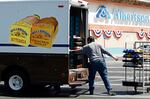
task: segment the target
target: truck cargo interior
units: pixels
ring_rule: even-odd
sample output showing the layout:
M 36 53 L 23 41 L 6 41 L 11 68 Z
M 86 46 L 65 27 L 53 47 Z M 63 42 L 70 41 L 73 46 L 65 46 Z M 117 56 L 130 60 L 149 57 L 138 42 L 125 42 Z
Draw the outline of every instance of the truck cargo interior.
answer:
M 75 50 L 79 49 L 86 44 L 86 20 L 87 22 L 86 17 L 86 9 L 83 9 L 75 7 L 71 7 L 70 14 L 70 48 L 71 50 Z M 69 82 L 76 84 L 81 84 L 81 81 L 85 81 L 87 79 L 88 71 L 86 67 L 87 61 L 86 55 L 85 57 L 81 52 L 82 51 L 72 51 L 70 52 L 69 63 L 70 61 L 69 70 L 70 68 L 69 73 Z M 78 81 L 79 82 L 74 82 L 74 81 Z

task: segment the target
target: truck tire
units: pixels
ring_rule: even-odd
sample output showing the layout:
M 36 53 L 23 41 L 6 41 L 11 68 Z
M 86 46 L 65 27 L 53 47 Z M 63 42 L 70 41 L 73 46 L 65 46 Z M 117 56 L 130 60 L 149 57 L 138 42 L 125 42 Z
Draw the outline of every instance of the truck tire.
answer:
M 21 93 L 25 91 L 28 85 L 28 81 L 27 77 L 24 72 L 20 71 L 11 71 L 6 75 L 6 79 L 4 81 L 5 86 L 8 90 L 9 92 L 17 94 Z

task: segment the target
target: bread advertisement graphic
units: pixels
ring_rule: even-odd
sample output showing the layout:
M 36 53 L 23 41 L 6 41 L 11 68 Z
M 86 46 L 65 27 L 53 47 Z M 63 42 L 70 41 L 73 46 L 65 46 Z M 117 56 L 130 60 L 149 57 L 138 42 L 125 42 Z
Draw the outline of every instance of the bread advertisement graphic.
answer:
M 14 44 L 25 46 L 28 46 L 30 43 L 30 34 L 32 29 L 32 25 L 36 23 L 40 20 L 38 16 L 34 15 L 32 16 L 28 16 L 11 25 L 10 34 L 10 42 Z
M 23 46 L 27 46 L 31 45 L 34 46 L 47 48 L 51 48 L 56 37 L 58 30 L 58 22 L 56 18 L 54 17 L 49 17 L 41 18 L 40 20 L 40 16 L 36 15 L 32 15 L 34 16 L 27 16 L 27 17 L 20 20 L 11 25 L 10 36 L 10 41 L 11 43 Z
M 31 45 L 36 46 L 42 47 L 49 48 L 52 46 L 53 42 L 58 31 L 58 23 L 56 19 L 57 18 L 51 17 L 47 17 L 45 18 L 41 18 L 43 19 L 39 20 L 39 22 L 35 24 L 33 24 L 31 33 L 30 37 L 31 35 L 30 43 Z

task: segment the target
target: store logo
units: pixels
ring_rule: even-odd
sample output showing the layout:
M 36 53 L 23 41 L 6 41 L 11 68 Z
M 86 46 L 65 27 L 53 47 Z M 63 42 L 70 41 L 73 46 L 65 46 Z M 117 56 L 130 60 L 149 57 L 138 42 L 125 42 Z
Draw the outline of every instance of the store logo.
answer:
M 103 4 L 102 7 L 101 5 L 97 11 L 96 16 L 96 18 L 105 18 L 110 19 L 110 15 L 107 10 L 105 6 Z

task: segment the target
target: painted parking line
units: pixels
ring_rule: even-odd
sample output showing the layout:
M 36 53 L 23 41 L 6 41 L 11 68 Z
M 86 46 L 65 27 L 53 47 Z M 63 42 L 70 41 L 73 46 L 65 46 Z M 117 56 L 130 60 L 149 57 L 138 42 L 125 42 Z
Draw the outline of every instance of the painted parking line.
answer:
M 119 95 L 113 96 L 109 96 L 106 94 L 102 94 L 100 95 L 82 95 L 79 97 L 83 97 L 87 98 L 85 97 L 91 98 L 89 97 L 96 99 L 94 98 L 98 98 L 102 99 L 108 97 L 114 99 L 118 98 L 116 99 L 122 99 L 120 98 L 125 99 L 150 99 L 150 95 L 143 95 L 145 94 L 141 95 Z
M 113 76 L 109 75 L 109 78 L 119 79 L 123 79 L 125 77 L 123 76 L 118 76 L 120 75 L 116 76 Z M 97 75 L 94 77 L 99 78 L 100 78 L 100 75 Z M 129 79 L 132 78 L 133 80 L 133 77 L 129 77 Z
M 105 84 L 102 82 L 95 82 L 94 85 L 96 86 L 100 86 Z M 111 83 L 111 85 L 116 86 L 121 86 L 123 84 L 119 83 Z

